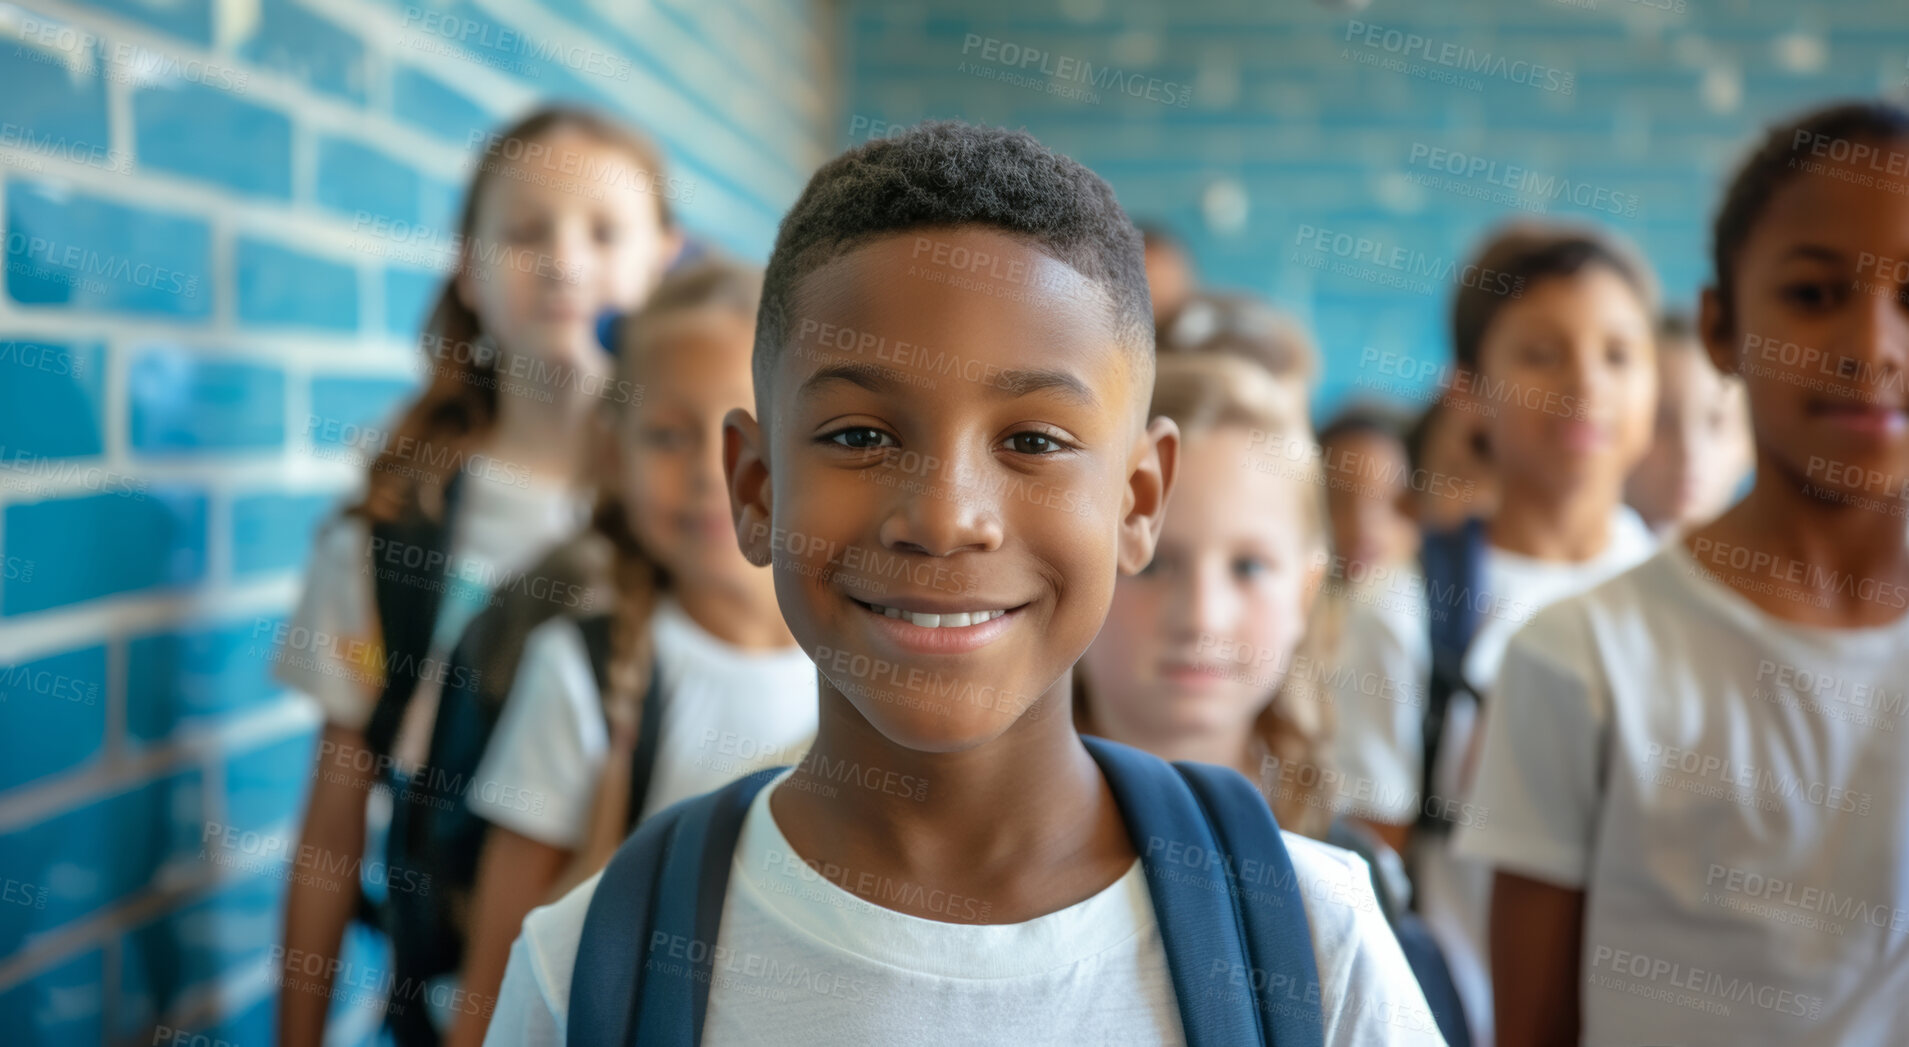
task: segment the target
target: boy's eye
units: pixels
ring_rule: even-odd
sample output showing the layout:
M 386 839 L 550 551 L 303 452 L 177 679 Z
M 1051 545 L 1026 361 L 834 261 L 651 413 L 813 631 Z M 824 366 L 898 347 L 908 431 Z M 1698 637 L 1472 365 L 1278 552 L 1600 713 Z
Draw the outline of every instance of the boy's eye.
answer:
M 1255 557 L 1241 557 L 1234 561 L 1233 568 L 1235 575 L 1242 579 L 1251 580 L 1271 570 L 1271 565 L 1265 560 Z
M 654 427 L 644 431 L 643 437 L 646 445 L 659 450 L 673 450 L 686 446 L 690 441 L 689 433 L 681 429 L 666 427 Z
M 1802 307 L 1815 309 L 1826 308 L 1835 302 L 1839 295 L 1839 286 L 1825 282 L 1799 281 L 1785 286 L 1780 293 L 1784 299 Z
M 542 238 L 543 234 L 543 223 L 539 221 L 522 221 L 507 226 L 504 230 L 504 237 L 507 242 L 514 243 L 524 243 L 533 242 Z
M 601 245 L 610 246 L 616 244 L 621 238 L 621 229 L 613 223 L 605 222 L 599 222 L 593 226 L 593 235 L 595 242 Z
M 1527 345 L 1521 354 L 1523 359 L 1526 363 L 1536 365 L 1547 365 L 1556 361 L 1558 354 L 1554 346 L 1540 344 L 1538 345 Z
M 1606 351 L 1607 362 L 1612 365 L 1621 367 L 1626 365 L 1630 362 L 1631 354 L 1628 346 L 1622 343 L 1613 342 L 1608 345 Z
M 874 427 L 858 426 L 843 429 L 827 435 L 825 439 L 840 446 L 858 450 L 868 450 L 879 449 L 884 446 L 880 441 L 887 440 L 892 442 L 886 446 L 898 446 L 889 435 Z
M 1063 449 L 1063 445 L 1056 439 L 1046 434 L 1034 431 L 1027 431 L 1014 434 L 1009 437 L 1010 444 L 1016 452 L 1033 455 L 1045 455 Z

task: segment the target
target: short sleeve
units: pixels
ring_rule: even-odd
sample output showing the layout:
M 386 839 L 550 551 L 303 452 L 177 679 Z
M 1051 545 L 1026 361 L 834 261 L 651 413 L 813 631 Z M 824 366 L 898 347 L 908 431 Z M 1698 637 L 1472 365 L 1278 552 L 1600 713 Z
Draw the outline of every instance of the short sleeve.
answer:
M 609 742 L 598 691 L 580 630 L 571 619 L 559 617 L 538 626 L 526 639 L 523 655 L 505 707 L 465 799 L 472 810 L 491 822 L 552 847 L 573 850 L 582 844 Z
M 1347 615 L 1338 664 L 1331 677 L 1337 721 L 1334 743 L 1334 761 L 1343 776 L 1338 798 L 1349 812 L 1381 822 L 1397 824 L 1414 821 L 1418 808 L 1424 692 L 1429 673 L 1429 643 L 1422 618 L 1406 614 L 1381 614 L 1368 604 L 1354 603 Z
M 1460 854 L 1518 873 L 1576 889 L 1584 885 L 1601 803 L 1600 754 L 1608 726 L 1608 704 L 1602 674 L 1598 669 L 1584 599 L 1579 596 L 1545 609 L 1510 641 L 1492 698 L 1485 709 L 1483 752 L 1473 795 L 1475 819 L 1457 830 L 1455 845 Z
M 512 946 L 505 974 L 489 1024 L 485 1040 L 486 1047 L 562 1047 L 565 1037 L 526 939 L 521 934 Z
M 1365 1047 L 1369 1045 L 1442 1045 L 1436 1020 L 1373 891 L 1366 861 L 1352 853 L 1286 832 L 1285 839 L 1313 937 L 1324 1023 L 1324 1043 L 1330 1047 Z
M 300 599 L 290 623 L 274 637 L 273 674 L 277 680 L 316 700 L 328 723 L 360 731 L 368 723 L 383 683 L 382 637 L 368 571 L 369 530 L 358 516 L 341 516 L 324 527 L 315 546 Z

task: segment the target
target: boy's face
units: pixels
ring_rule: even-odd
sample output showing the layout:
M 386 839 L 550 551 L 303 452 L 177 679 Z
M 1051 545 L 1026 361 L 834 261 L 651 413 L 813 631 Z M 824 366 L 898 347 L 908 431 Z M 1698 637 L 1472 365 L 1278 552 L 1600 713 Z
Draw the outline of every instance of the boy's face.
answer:
M 678 580 L 733 589 L 755 583 L 758 572 L 741 554 L 736 544 L 722 463 L 723 423 L 728 410 L 753 405 L 750 362 L 754 330 L 753 320 L 713 309 L 666 318 L 655 328 L 625 340 L 623 350 L 630 355 L 626 377 L 643 391 L 640 401 L 624 408 L 617 422 L 613 456 L 617 489 L 640 541 Z
M 1471 390 L 1485 405 L 1491 454 L 1496 471 L 1507 481 L 1558 489 L 1574 489 L 1591 483 L 1618 494 L 1625 476 L 1648 449 L 1655 414 L 1657 378 L 1651 320 L 1632 286 L 1607 266 L 1592 264 L 1572 275 L 1538 280 L 1495 316 L 1480 347 L 1480 376 Z
M 1277 469 L 1292 464 L 1258 444 L 1249 429 L 1226 427 L 1190 435 L 1184 442 L 1170 510 L 1152 561 L 1139 575 L 1119 580 L 1107 624 L 1081 661 L 1090 682 L 1095 726 L 1111 735 L 1144 746 L 1187 733 L 1236 730 L 1259 715 L 1288 670 L 1326 566 L 1306 540 L 1318 523 L 1308 524 L 1307 512 L 1316 512 L 1318 492 L 1305 489 L 1306 479 Z
M 1338 436 L 1326 448 L 1327 501 L 1333 532 L 1333 549 L 1346 560 L 1349 577 L 1363 577 L 1367 569 L 1399 562 L 1412 554 L 1417 531 L 1414 523 L 1404 512 L 1411 468 L 1403 443 L 1371 430 L 1354 430 Z
M 1627 500 L 1652 526 L 1678 526 L 1706 522 L 1726 507 L 1753 458 L 1742 385 L 1719 374 L 1696 345 L 1661 347 L 1659 405 L 1651 449 L 1627 480 Z
M 912 231 L 867 243 L 806 277 L 793 295 L 788 333 L 763 396 L 764 423 L 732 414 L 724 449 L 739 537 L 753 561 L 773 564 L 778 601 L 795 638 L 818 664 L 826 694 L 834 689 L 891 742 L 920 751 L 959 752 L 999 736 L 1044 698 L 1066 715 L 1065 674 L 1103 624 L 1118 570 L 1137 571 L 1150 556 L 1173 467 L 1176 431 L 1165 418 L 1142 424 L 1151 381 L 1115 337 L 1106 293 L 1067 266 L 1007 236 L 973 227 Z
M 1887 505 L 1909 485 L 1909 390 L 1904 389 L 1909 360 L 1909 237 L 1909 195 L 1858 185 L 1827 171 L 1795 174 L 1779 189 L 1758 218 L 1737 257 L 1734 316 L 1723 317 L 1714 292 L 1705 292 L 1703 327 L 1712 358 L 1720 368 L 1742 375 L 1748 395 L 1760 469 L 1767 465 L 1829 498 Z M 1868 170 L 1848 168 L 1841 172 L 1850 178 L 1871 180 Z M 1878 148 L 1909 152 L 1909 141 L 1898 140 Z

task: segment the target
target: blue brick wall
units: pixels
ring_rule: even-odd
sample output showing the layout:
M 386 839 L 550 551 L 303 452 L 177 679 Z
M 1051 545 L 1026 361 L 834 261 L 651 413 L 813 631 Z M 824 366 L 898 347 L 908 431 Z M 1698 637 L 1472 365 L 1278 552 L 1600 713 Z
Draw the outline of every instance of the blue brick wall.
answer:
M 686 192 L 675 203 L 692 236 L 761 261 L 783 210 L 834 144 L 838 34 L 822 0 L 739 0 L 637 6 L 612 15 L 580 0 L 479 7 L 462 0 L 386 0 L 341 13 L 319 0 L 96 0 L 37 12 L 30 1 L 0 25 L 0 205 L 6 268 L 0 296 L 0 1027 L 7 1044 L 151 1043 L 156 1027 L 242 1045 L 271 1043 L 275 1004 L 265 968 L 279 929 L 289 867 L 282 861 L 219 862 L 208 824 L 295 840 L 315 739 L 316 714 L 270 679 L 271 633 L 289 614 L 317 527 L 359 480 L 350 427 L 384 428 L 417 379 L 416 334 L 446 275 L 386 250 L 364 231 L 393 222 L 448 229 L 460 202 L 469 147 L 481 135 L 544 99 L 584 101 L 631 118 L 661 141 Z M 359 1008 L 337 1030 L 350 1043 L 369 1036 Z
M 930 116 L 1024 127 L 1108 177 L 1131 215 L 1164 221 L 1188 239 L 1209 283 L 1261 292 L 1311 323 L 1327 359 L 1318 410 L 1399 382 L 1359 368 L 1369 348 L 1443 364 L 1452 279 L 1395 281 L 1389 268 L 1355 263 L 1347 273 L 1311 268 L 1323 255 L 1297 242 L 1305 228 L 1342 233 L 1413 253 L 1422 271 L 1460 270 L 1482 230 L 1540 205 L 1553 218 L 1601 221 L 1637 240 L 1658 266 L 1670 301 L 1690 306 L 1705 275 L 1706 232 L 1721 180 L 1753 133 L 1778 116 L 1827 98 L 1903 91 L 1909 70 L 1909 6 L 1895 0 L 1799 5 L 1775 1 L 1453 0 L 1437 3 L 1311 3 L 1243 4 L 1236 0 L 1057 2 L 1053 0 L 929 0 L 914 4 L 854 3 L 848 15 L 848 115 L 836 132 L 839 146 Z M 1502 178 L 1519 165 L 1553 186 L 1505 204 L 1488 176 L 1454 177 L 1433 166 L 1434 149 L 1495 163 Z M 1428 59 L 1450 45 L 1486 74 L 1468 74 Z M 1406 33 L 1432 41 L 1416 55 L 1403 54 Z M 1422 403 L 1422 386 L 1403 398 Z

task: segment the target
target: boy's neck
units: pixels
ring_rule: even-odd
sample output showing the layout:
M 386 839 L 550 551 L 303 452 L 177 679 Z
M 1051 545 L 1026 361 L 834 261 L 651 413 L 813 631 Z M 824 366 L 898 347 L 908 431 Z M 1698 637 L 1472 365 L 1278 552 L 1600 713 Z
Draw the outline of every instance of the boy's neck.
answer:
M 671 594 L 689 618 L 708 634 L 732 646 L 748 650 L 770 650 L 793 646 L 795 641 L 776 602 L 771 575 L 760 571 L 762 584 L 727 585 L 707 584 L 679 584 Z
M 1742 501 L 1715 521 L 1690 533 L 1683 542 L 1695 561 L 1709 574 L 1726 580 L 1751 602 L 1785 620 L 1834 628 L 1854 628 L 1887 624 L 1904 616 L 1904 594 L 1909 593 L 1909 548 L 1901 513 L 1909 502 L 1893 502 L 1884 507 L 1826 501 L 1803 492 L 1807 477 L 1783 476 L 1774 463 L 1759 461 L 1757 481 Z M 1732 570 L 1732 555 L 1739 548 L 1749 551 L 1750 570 Z M 1767 565 L 1758 571 L 1756 558 L 1768 553 Z
M 1489 525 L 1489 540 L 1493 547 L 1540 561 L 1581 564 L 1601 556 L 1611 544 L 1613 518 L 1621 499 L 1621 489 L 1580 485 L 1566 492 L 1552 493 L 1517 484 L 1505 484 L 1498 507 Z
M 1004 734 L 964 752 L 934 753 L 911 749 L 885 738 L 825 679 L 819 679 L 821 705 L 817 738 L 811 751 L 769 800 L 774 819 L 795 853 L 810 864 L 831 863 L 845 873 L 833 881 L 877 905 L 926 919 L 953 922 L 947 913 L 915 905 L 908 899 L 957 894 L 986 905 L 983 923 L 1020 923 L 1084 901 L 1116 882 L 1138 858 L 1106 781 L 1073 727 L 1070 711 L 1071 679 L 1066 675 Z

